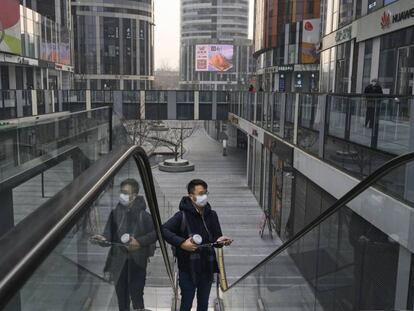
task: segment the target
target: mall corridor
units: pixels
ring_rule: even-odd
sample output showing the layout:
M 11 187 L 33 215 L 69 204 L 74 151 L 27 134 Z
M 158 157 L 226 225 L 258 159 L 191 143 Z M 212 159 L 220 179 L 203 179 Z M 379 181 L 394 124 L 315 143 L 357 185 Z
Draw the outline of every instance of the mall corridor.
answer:
M 183 157 L 195 164 L 195 171 L 184 173 L 171 173 L 161 172 L 157 167 L 152 172 L 162 191 L 174 208 L 174 212 L 178 210 L 178 205 L 183 195 L 186 195 L 186 185 L 192 178 L 200 178 L 206 181 L 209 186 L 209 201 L 213 208 L 218 213 L 221 223 L 223 234 L 232 237 L 235 241 L 231 247 L 225 249 L 225 258 L 227 277 L 230 284 L 252 268 L 282 243 L 277 239 L 270 239 L 266 233 L 262 240 L 259 235 L 259 225 L 262 216 L 262 212 L 251 190 L 247 187 L 246 174 L 246 152 L 239 149 L 229 148 L 227 157 L 222 156 L 222 145 L 210 137 L 202 128 L 185 142 L 186 153 Z

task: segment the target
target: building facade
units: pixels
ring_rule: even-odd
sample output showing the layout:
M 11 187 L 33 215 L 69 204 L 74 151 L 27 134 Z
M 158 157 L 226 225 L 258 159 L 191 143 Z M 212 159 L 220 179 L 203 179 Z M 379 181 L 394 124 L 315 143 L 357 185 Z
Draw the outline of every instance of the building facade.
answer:
M 211 90 L 232 90 L 247 89 L 249 82 L 252 67 L 251 48 L 251 42 L 248 38 L 248 26 L 249 0 L 236 1 L 232 0 L 181 0 L 181 34 L 180 57 L 180 85 L 182 89 Z
M 79 89 L 118 90 L 134 90 L 151 88 L 154 77 L 154 13 L 153 0 L 147 0 L 131 1 L 127 0 L 115 1 L 92 1 L 78 0 L 72 2 L 72 9 L 74 21 L 75 74 L 75 86 Z
M 362 93 L 372 79 L 377 78 L 385 94 L 408 95 L 414 95 L 414 60 L 413 56 L 414 50 L 414 5 L 412 0 L 356 0 L 352 1 L 324 0 L 323 5 L 324 12 L 322 22 L 323 36 L 321 58 L 321 92 L 329 91 L 351 93 Z
M 321 7 L 320 0 L 257 0 L 255 3 L 254 54 L 256 61 L 257 89 L 262 88 L 266 91 L 293 92 L 309 92 L 318 90 L 319 72 L 319 56 L 318 52 L 320 39 L 320 19 Z
M 70 5 L 68 0 L 50 1 L 30 0 L 9 0 L 1 2 L 0 19 L 0 90 L 19 89 L 68 89 L 72 87 L 73 75 L 73 70 L 71 58 L 71 34 L 72 30 L 70 14 Z

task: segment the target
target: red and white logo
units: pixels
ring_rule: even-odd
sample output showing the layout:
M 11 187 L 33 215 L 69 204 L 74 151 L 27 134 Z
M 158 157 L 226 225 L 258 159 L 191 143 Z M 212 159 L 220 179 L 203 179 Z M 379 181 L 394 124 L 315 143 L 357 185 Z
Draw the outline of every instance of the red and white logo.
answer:
M 305 30 L 310 31 L 312 31 L 314 28 L 311 22 L 310 21 L 306 21 L 305 26 L 304 25 Z
M 382 29 L 384 29 L 390 27 L 391 23 L 392 13 L 388 10 L 389 11 L 384 11 L 383 15 L 381 17 L 381 25 Z

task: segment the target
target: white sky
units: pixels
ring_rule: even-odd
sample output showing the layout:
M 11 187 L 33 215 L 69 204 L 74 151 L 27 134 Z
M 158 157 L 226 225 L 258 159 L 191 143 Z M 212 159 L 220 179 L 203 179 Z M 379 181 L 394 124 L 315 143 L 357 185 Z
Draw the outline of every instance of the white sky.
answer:
M 155 68 L 157 69 L 164 64 L 168 64 L 171 67 L 178 69 L 179 61 L 180 16 L 180 0 L 154 0 L 155 12 Z M 249 38 L 252 38 L 253 26 L 253 14 L 254 0 L 250 0 L 250 5 Z

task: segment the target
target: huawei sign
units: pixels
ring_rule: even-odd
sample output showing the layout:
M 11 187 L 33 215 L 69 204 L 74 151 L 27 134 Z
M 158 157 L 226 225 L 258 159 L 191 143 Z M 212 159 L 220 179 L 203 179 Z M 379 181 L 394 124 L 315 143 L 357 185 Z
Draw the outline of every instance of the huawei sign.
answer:
M 383 15 L 381 17 L 381 25 L 382 29 L 386 29 L 386 28 L 390 27 L 390 26 L 392 22 L 392 13 L 389 11 L 384 11 Z
M 391 25 L 404 22 L 407 20 L 412 19 L 414 18 L 414 8 L 412 8 L 404 11 L 398 12 L 400 13 L 392 14 L 390 10 L 384 11 L 384 12 L 381 17 L 381 26 L 383 30 L 384 30 L 390 27 Z

